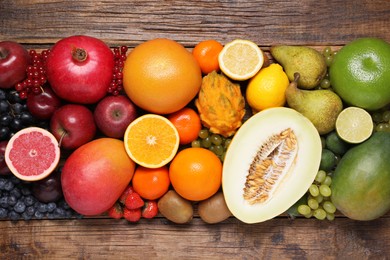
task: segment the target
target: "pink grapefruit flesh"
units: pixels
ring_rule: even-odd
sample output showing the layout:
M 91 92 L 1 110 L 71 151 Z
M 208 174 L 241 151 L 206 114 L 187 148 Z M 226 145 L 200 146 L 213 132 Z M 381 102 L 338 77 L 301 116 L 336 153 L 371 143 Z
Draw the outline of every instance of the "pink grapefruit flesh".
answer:
M 36 181 L 47 177 L 58 165 L 60 157 L 60 149 L 58 145 L 58 142 L 54 136 L 48 131 L 42 128 L 34 127 L 29 127 L 19 131 L 11 137 L 6 147 L 5 154 L 5 160 L 7 165 L 13 174 L 20 179 L 27 181 Z

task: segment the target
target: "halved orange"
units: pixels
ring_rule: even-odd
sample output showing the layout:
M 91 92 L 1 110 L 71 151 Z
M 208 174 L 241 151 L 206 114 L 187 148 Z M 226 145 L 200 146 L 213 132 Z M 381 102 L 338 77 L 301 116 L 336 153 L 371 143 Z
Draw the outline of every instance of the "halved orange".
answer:
M 138 164 L 147 168 L 159 168 L 169 163 L 176 154 L 178 149 L 180 140 L 178 132 L 174 125 L 166 118 L 160 115 L 154 114 L 145 114 L 134 120 L 127 128 L 124 137 L 124 142 L 126 151 L 131 159 Z
M 227 43 L 219 54 L 218 58 L 221 71 L 227 76 L 232 79 L 241 81 L 249 79 L 255 75 L 259 71 L 263 65 L 264 61 L 264 56 L 262 50 L 254 42 L 247 40 L 240 39 L 236 39 L 231 42 Z

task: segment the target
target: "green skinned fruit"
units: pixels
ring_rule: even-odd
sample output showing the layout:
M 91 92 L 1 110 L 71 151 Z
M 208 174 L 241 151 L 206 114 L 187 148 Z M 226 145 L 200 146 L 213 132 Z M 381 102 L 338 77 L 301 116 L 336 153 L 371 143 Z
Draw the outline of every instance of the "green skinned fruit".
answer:
M 298 87 L 305 89 L 312 89 L 319 85 L 319 84 L 326 74 L 327 68 L 324 56 L 314 49 L 306 46 L 297 46 L 280 45 L 276 46 L 272 46 L 270 50 L 272 55 L 278 63 L 282 65 L 291 83 L 294 79 L 294 73 L 298 72 L 301 76 L 298 82 Z
M 332 91 L 324 89 L 318 90 L 302 90 L 297 87 L 297 83 L 300 77 L 300 73 L 295 73 L 295 78 L 288 86 L 285 93 L 288 106 L 301 113 L 311 121 L 321 135 L 326 134 L 334 130 L 337 117 L 343 108 L 342 101 L 339 96 Z
M 338 210 L 346 216 L 351 219 L 364 221 L 376 219 L 387 213 L 390 209 L 390 132 L 376 132 L 366 141 L 352 148 L 343 156 L 335 170 L 332 180 L 332 191 L 331 200 Z
M 362 38 L 351 42 L 339 50 L 335 56 L 329 70 L 329 73 L 332 87 L 337 94 L 349 105 L 360 107 L 372 111 L 377 110 L 384 107 L 390 103 L 390 43 L 378 38 Z

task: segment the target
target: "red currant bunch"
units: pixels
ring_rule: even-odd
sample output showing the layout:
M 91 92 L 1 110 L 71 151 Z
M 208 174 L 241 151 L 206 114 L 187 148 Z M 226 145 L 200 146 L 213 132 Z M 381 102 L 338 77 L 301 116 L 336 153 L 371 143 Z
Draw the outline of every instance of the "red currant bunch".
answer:
M 113 49 L 114 55 L 114 60 L 115 64 L 113 70 L 113 76 L 112 80 L 108 89 L 108 93 L 112 94 L 113 95 L 117 95 L 122 91 L 123 87 L 123 72 L 122 72 L 127 55 L 126 57 L 126 55 L 128 48 L 127 46 L 122 46 L 120 47 L 116 47 Z
M 42 87 L 47 81 L 46 73 L 45 68 L 45 64 L 47 57 L 49 54 L 50 50 L 43 50 L 40 54 L 33 50 L 28 51 L 32 61 L 32 64 L 27 67 L 27 75 L 26 79 L 21 82 L 17 83 L 15 86 L 16 91 L 19 93 L 20 98 L 25 99 L 29 93 L 38 94 L 42 92 Z

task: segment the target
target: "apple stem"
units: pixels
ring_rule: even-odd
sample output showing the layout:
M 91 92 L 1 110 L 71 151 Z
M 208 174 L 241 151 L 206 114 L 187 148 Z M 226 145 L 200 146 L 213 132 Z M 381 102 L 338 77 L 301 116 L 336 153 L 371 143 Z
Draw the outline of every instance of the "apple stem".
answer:
M 86 60 L 88 55 L 87 56 L 87 52 L 84 49 L 80 48 L 74 48 L 72 52 L 72 58 L 77 61 L 80 62 L 82 62 Z
M 63 131 L 61 135 L 60 139 L 58 143 L 58 147 L 62 147 L 61 146 L 63 139 L 67 133 L 66 131 Z
M 8 51 L 5 49 L 1 47 L 0 48 L 0 59 L 4 59 L 7 58 L 8 54 L 9 56 L 9 51 Z

